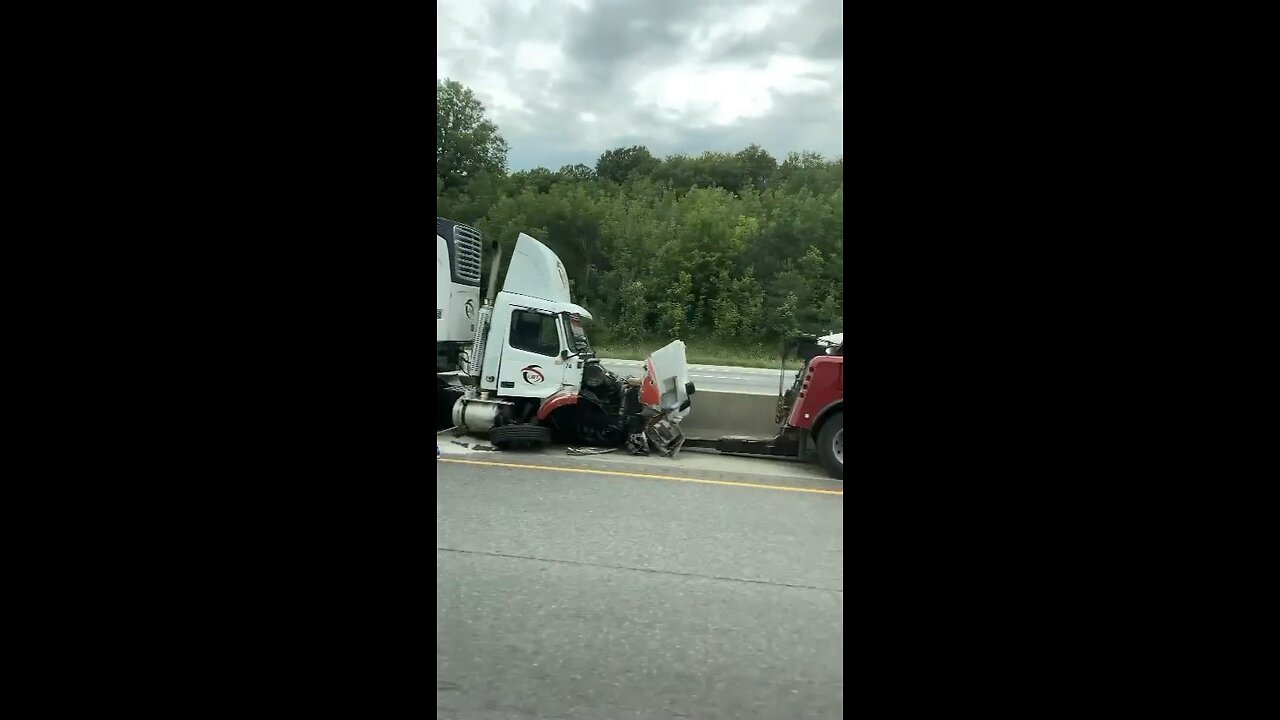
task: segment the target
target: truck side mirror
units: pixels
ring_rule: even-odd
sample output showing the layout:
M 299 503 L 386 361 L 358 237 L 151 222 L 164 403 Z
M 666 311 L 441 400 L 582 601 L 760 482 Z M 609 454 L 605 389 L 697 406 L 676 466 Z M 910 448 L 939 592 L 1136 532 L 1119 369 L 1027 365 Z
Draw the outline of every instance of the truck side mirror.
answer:
M 565 360 L 569 357 L 569 353 L 567 349 L 562 349 L 560 352 L 560 358 L 561 360 Z

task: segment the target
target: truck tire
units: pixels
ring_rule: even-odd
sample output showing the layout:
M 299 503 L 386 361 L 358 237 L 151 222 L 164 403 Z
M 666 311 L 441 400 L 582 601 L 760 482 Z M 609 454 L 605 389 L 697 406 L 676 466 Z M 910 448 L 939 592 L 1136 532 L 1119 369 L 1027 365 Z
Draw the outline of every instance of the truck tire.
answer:
M 494 446 L 501 450 L 506 450 L 516 446 L 525 445 L 536 448 L 551 441 L 551 430 L 545 426 L 529 424 L 510 424 L 498 426 L 490 430 L 489 437 Z
M 820 462 L 833 478 L 843 480 L 844 467 L 843 412 L 837 412 L 824 423 L 820 432 L 817 443 Z

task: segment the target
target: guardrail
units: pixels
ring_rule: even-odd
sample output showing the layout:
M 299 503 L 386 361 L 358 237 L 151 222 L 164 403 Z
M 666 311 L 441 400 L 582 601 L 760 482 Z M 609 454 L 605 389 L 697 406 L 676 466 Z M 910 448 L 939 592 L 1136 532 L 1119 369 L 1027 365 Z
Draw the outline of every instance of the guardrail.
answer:
M 708 391 L 697 390 L 691 398 L 690 412 L 681 422 L 680 426 L 684 435 L 691 438 L 712 439 L 730 435 L 743 436 L 773 437 L 779 431 L 779 424 L 774 422 L 778 396 L 747 393 Z

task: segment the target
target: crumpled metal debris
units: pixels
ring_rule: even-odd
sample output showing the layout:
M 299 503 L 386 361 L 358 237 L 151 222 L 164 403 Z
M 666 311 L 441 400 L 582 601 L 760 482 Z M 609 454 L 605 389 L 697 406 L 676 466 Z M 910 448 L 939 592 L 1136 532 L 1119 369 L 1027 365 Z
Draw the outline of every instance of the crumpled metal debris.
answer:
M 469 443 L 452 440 L 451 443 L 462 447 L 474 450 L 497 451 L 496 447 L 489 445 L 485 445 L 481 443 Z
M 646 423 L 642 431 L 629 436 L 624 444 L 631 455 L 647 455 L 655 453 L 661 456 L 675 458 L 686 440 L 678 425 L 678 417 L 674 423 L 666 413 L 653 415 Z
M 619 448 L 613 447 L 592 447 L 588 446 L 576 447 L 571 446 L 567 448 L 567 454 L 574 456 L 602 454 L 615 452 Z
M 665 457 L 675 458 L 686 440 L 677 423 L 670 421 L 664 414 L 655 416 L 645 425 L 644 434 L 649 443 L 658 454 Z
M 630 455 L 645 456 L 649 455 L 648 442 L 643 433 L 643 432 L 633 434 L 627 438 L 625 445 Z

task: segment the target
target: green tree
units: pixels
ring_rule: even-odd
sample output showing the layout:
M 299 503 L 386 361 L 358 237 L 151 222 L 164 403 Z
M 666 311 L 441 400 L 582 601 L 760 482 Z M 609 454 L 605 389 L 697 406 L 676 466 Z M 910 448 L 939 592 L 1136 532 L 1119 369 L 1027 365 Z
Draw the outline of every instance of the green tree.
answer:
M 485 117 L 485 108 L 472 91 L 458 82 L 446 79 L 437 81 L 437 178 L 442 180 L 445 188 L 459 187 L 483 170 L 500 175 L 505 174 L 508 145 L 499 133 L 496 125 Z
M 678 339 L 690 329 L 688 318 L 694 302 L 694 296 L 691 276 L 686 272 L 680 271 L 674 281 L 666 286 L 659 286 L 662 290 L 662 298 L 657 306 L 657 330 L 671 339 Z
M 598 342 L 631 342 L 648 345 L 678 337 L 695 346 L 712 340 L 723 345 L 777 349 L 774 341 L 798 331 L 823 333 L 843 330 L 843 164 L 812 153 L 793 153 L 782 166 L 757 145 L 732 154 L 709 152 L 694 156 L 672 155 L 659 162 L 642 146 L 614 149 L 603 154 L 596 170 L 583 165 L 505 173 L 482 168 L 452 187 L 437 177 L 437 213 L 472 224 L 501 243 L 504 271 L 520 231 L 545 242 L 563 260 L 575 300 L 593 312 L 592 337 Z
M 680 154 L 673 154 L 664 159 L 652 172 L 653 177 L 663 183 L 667 187 L 682 192 L 687 191 L 695 185 L 697 180 L 694 160 L 686 155 Z
M 796 334 L 798 327 L 796 315 L 800 300 L 794 292 L 788 292 L 780 307 L 772 313 L 769 322 L 769 330 L 771 335 L 780 340 L 785 340 Z
M 698 187 L 715 187 L 722 188 L 734 193 L 742 189 L 747 183 L 747 178 L 745 170 L 742 164 L 736 156 L 732 154 L 706 151 L 693 162 L 695 183 Z
M 797 192 L 805 187 L 816 194 L 824 194 L 834 191 L 836 187 L 843 184 L 843 159 L 832 162 L 826 161 L 821 154 L 812 152 L 788 153 L 787 158 L 778 169 L 775 175 L 776 186 L 781 186 L 789 192 Z
M 758 190 L 766 190 L 778 168 L 777 161 L 773 156 L 758 145 L 753 144 L 739 152 L 735 156 L 745 175 L 746 184 Z
M 732 280 L 727 271 L 722 271 L 717 282 L 721 293 L 713 303 L 714 325 L 713 336 L 723 340 L 739 339 L 755 344 L 761 339 L 765 328 L 764 307 L 765 296 L 754 276 L 754 269 L 749 266 L 741 277 Z
M 633 174 L 643 176 L 648 176 L 659 166 L 659 162 L 645 146 L 634 146 L 627 148 L 617 148 L 605 151 L 596 162 L 596 173 L 598 177 L 620 183 L 624 183 Z
M 512 193 L 517 193 L 527 188 L 539 193 L 547 193 L 555 183 L 561 179 L 559 175 L 546 168 L 539 167 L 528 171 L 520 171 L 511 174 L 509 186 Z
M 625 294 L 622 299 L 622 305 L 617 329 L 620 337 L 625 340 L 640 340 L 649 335 L 649 325 L 648 318 L 649 304 L 646 297 L 645 287 L 643 283 L 638 281 L 633 281 L 627 285 Z
M 586 183 L 596 180 L 596 171 L 592 168 L 580 163 L 576 164 L 562 166 L 558 172 L 562 179 L 573 182 Z

